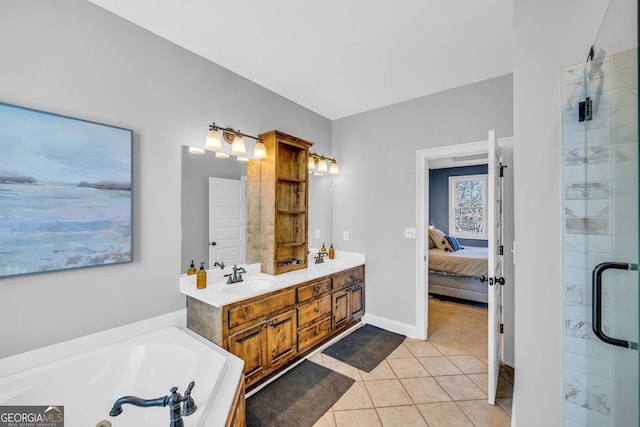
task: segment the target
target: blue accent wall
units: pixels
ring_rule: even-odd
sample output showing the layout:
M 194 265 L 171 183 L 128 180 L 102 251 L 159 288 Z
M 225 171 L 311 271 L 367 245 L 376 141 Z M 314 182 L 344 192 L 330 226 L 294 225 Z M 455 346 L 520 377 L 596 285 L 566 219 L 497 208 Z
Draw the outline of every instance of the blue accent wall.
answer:
M 470 166 L 429 170 L 429 222 L 448 235 L 449 231 L 449 177 L 454 176 L 488 174 L 488 165 L 478 165 L 476 166 Z M 459 239 L 461 246 L 488 247 L 488 240 L 465 239 Z

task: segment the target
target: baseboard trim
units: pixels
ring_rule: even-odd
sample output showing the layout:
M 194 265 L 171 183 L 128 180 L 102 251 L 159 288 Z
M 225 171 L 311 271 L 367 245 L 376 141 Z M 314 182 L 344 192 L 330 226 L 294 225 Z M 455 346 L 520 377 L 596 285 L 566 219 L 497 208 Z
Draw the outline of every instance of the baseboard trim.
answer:
M 365 313 L 362 319 L 363 322 L 375 326 L 382 328 L 389 331 L 404 335 L 410 338 L 417 338 L 417 329 L 415 325 L 408 324 L 391 319 L 386 318 L 369 313 Z

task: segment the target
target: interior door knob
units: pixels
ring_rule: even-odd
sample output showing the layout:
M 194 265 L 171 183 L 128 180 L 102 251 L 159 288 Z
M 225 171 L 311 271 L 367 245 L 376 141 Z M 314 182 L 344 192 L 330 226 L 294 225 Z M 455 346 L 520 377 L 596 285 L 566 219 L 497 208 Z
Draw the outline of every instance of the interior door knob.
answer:
M 214 241 L 215 242 L 211 242 L 211 246 L 216 246 L 217 243 Z

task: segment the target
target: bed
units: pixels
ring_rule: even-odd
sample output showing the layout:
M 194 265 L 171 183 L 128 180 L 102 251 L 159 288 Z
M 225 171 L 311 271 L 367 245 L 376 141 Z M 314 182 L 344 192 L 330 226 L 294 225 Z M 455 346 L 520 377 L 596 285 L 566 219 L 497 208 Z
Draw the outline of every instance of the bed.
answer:
M 454 252 L 438 248 L 429 248 L 429 271 L 428 275 L 429 293 L 464 299 L 478 302 L 487 303 L 487 281 L 481 282 L 480 277 L 488 277 L 488 269 L 487 262 L 488 252 L 487 248 L 466 246 Z

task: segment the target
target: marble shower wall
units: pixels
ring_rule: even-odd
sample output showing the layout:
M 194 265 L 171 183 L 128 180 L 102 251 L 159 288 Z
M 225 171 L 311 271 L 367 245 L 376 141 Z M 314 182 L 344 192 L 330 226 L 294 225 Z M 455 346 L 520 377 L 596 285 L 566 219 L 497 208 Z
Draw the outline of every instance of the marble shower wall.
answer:
M 562 70 L 563 96 L 563 190 L 564 197 L 563 264 L 563 354 L 564 426 L 615 426 L 613 404 L 615 372 L 613 368 L 614 353 L 611 346 L 600 341 L 592 332 L 591 317 L 591 273 L 594 266 L 605 261 L 626 261 L 638 259 L 638 243 L 637 207 L 638 199 L 637 176 L 638 171 L 637 74 L 637 50 L 609 56 L 604 59 L 567 67 Z M 617 311 L 622 296 L 611 287 L 603 286 L 603 321 L 605 333 L 616 334 L 624 328 L 612 309 L 615 303 Z M 578 122 L 578 104 L 587 97 L 593 100 L 594 113 L 593 120 Z M 607 272 L 612 282 L 626 280 L 622 275 L 629 272 Z

